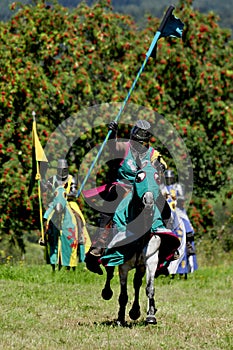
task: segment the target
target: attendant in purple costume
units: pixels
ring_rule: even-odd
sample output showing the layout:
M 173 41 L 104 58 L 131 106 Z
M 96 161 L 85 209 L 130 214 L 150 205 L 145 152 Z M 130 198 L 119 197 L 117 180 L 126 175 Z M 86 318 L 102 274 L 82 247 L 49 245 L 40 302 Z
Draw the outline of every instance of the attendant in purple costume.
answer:
M 168 269 L 170 274 L 174 277 L 175 274 L 185 275 L 186 279 L 188 273 L 193 272 L 198 268 L 196 255 L 195 251 L 194 240 L 194 230 L 189 219 L 186 211 L 184 205 L 185 201 L 184 190 L 182 186 L 175 181 L 175 175 L 173 170 L 166 170 L 164 174 L 166 183 L 161 186 L 161 190 L 164 196 L 169 204 L 171 208 L 171 218 L 168 227 L 173 230 L 177 234 L 180 239 L 181 243 L 179 250 L 180 257 L 179 260 L 175 261 L 170 264 Z

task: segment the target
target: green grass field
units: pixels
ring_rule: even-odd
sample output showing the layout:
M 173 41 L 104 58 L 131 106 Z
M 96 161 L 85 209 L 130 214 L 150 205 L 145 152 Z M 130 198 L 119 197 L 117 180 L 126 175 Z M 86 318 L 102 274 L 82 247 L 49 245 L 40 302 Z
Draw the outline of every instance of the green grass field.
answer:
M 155 280 L 156 293 L 157 319 L 158 324 L 154 326 L 148 326 L 144 324 L 147 302 L 145 294 L 145 281 L 142 288 L 140 297 L 142 315 L 138 321 L 132 322 L 127 315 L 127 327 L 117 327 L 114 322 L 117 317 L 119 285 L 117 272 L 112 282 L 114 293 L 113 298 L 109 301 L 104 301 L 101 297 L 101 292 L 106 276 L 99 276 L 87 271 L 84 264 L 80 264 L 75 272 L 63 270 L 52 274 L 50 266 L 43 264 L 31 265 L 27 263 L 14 265 L 10 264 L 0 265 L 0 350 L 14 349 L 43 350 L 82 350 L 86 349 L 139 350 L 182 350 L 193 349 L 228 350 L 233 349 L 233 262 L 220 263 L 216 266 L 203 266 L 200 259 L 199 269 L 186 280 L 176 277 L 173 281 L 169 277 L 161 276 Z M 129 278 L 129 297 L 128 312 L 132 301 L 133 293 L 132 282 L 133 270 Z

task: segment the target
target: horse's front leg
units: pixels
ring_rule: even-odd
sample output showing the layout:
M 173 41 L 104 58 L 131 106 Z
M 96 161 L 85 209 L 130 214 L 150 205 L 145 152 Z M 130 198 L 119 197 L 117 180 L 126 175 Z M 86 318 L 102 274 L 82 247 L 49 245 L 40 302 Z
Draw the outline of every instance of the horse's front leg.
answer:
M 113 292 L 111 288 L 111 281 L 114 275 L 114 266 L 112 267 L 106 267 L 107 276 L 106 280 L 105 285 L 102 291 L 102 298 L 105 300 L 110 300 L 112 298 Z
M 155 275 L 159 259 L 159 249 L 161 241 L 160 237 L 157 236 L 153 236 L 149 242 L 147 247 L 145 256 L 146 262 L 146 293 L 148 300 L 148 304 L 146 322 L 148 324 L 155 324 L 157 323 L 156 319 L 155 314 L 157 310 L 155 306 L 154 295 L 154 283 Z
M 134 297 L 134 301 L 131 310 L 129 311 L 129 315 L 132 320 L 137 320 L 140 316 L 141 315 L 140 310 L 139 298 L 140 286 L 141 288 L 143 278 L 145 274 L 145 266 L 144 264 L 137 267 L 136 270 L 134 277 L 134 282 L 133 280 L 134 286 L 134 292 L 135 290 Z
M 126 306 L 128 301 L 127 284 L 128 272 L 130 269 L 130 267 L 126 264 L 119 266 L 119 270 L 120 286 L 120 294 L 118 299 L 119 305 L 118 319 L 117 320 L 118 325 L 123 326 L 124 326 L 125 322 L 125 316 Z

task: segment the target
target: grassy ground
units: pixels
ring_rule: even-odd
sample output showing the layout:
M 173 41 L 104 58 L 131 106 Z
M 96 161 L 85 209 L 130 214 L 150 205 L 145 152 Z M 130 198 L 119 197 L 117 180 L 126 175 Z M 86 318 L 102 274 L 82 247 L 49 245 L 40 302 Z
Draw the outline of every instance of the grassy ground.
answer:
M 117 273 L 112 282 L 114 293 L 113 298 L 109 301 L 104 301 L 101 297 L 101 292 L 106 276 L 98 276 L 87 271 L 84 264 L 80 264 L 75 272 L 62 270 L 53 274 L 49 265 L 10 264 L 0 265 L 0 349 L 49 350 L 82 350 L 86 349 L 137 350 L 182 350 L 192 349 L 229 350 L 233 348 L 233 262 L 222 263 L 215 266 L 200 266 L 194 274 L 188 276 L 188 280 L 176 278 L 172 280 L 168 277 L 161 276 L 155 280 L 156 292 L 157 319 L 158 324 L 154 326 L 145 326 L 144 322 L 147 302 L 145 294 L 145 283 L 142 288 L 140 297 L 142 315 L 138 321 L 132 322 L 127 315 L 127 327 L 117 327 L 113 321 L 117 318 L 119 285 Z M 129 297 L 128 312 L 132 301 L 133 294 L 132 283 L 133 273 L 129 275 Z

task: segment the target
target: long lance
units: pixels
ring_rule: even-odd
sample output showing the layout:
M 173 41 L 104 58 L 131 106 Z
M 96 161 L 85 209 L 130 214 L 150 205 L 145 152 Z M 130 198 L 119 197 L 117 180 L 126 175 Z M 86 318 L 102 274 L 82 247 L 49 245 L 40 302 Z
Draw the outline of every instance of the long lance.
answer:
M 136 77 L 125 99 L 122 104 L 120 109 L 115 119 L 115 122 L 118 122 L 123 111 L 140 76 L 145 67 L 147 62 L 153 51 L 157 42 L 158 41 L 163 30 L 170 16 L 175 8 L 175 6 L 174 5 L 170 5 L 164 16 L 158 29 L 152 41 L 148 51 L 147 51 L 145 59 L 139 71 L 138 72 Z M 105 146 L 110 136 L 111 132 L 111 130 L 109 130 L 100 148 L 89 169 L 79 189 L 78 190 L 76 197 L 79 197 L 89 177 Z

